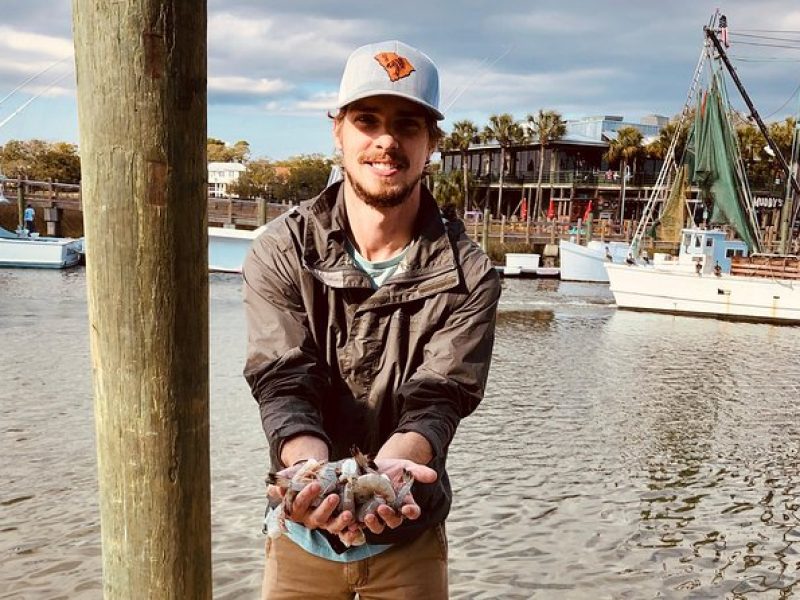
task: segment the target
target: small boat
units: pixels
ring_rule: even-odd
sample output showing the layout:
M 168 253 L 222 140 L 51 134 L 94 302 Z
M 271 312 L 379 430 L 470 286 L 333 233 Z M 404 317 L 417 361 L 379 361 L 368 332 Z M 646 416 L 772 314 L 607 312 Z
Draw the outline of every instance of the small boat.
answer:
M 219 227 L 208 227 L 208 259 L 209 271 L 216 272 L 241 273 L 243 261 L 253 241 L 263 230 L 265 225 L 253 230 L 248 230 Z
M 561 280 L 588 282 L 608 283 L 609 279 L 605 264 L 610 263 L 623 264 L 630 252 L 630 244 L 623 242 L 602 242 L 594 239 L 584 246 L 571 241 L 561 240 L 559 245 L 560 276 Z
M 506 263 L 502 270 L 504 277 L 535 277 L 539 268 L 540 258 L 540 254 L 520 253 L 507 253 L 505 257 Z
M 0 267 L 39 268 L 46 268 L 61 269 L 71 267 L 79 263 L 83 254 L 83 239 L 48 237 L 43 237 L 36 233 L 28 234 L 27 230 L 20 230 L 12 232 L 0 227 Z

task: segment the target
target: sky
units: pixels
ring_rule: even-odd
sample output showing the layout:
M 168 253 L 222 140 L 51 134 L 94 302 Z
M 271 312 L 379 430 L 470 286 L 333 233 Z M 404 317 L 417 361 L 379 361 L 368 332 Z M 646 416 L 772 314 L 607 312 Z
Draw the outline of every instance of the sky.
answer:
M 634 123 L 647 114 L 674 115 L 682 110 L 702 47 L 704 26 L 718 7 L 727 17 L 732 45 L 729 51 L 739 74 L 762 117 L 773 121 L 798 112 L 797 92 L 800 87 L 800 2 L 796 0 L 733 0 L 714 2 L 703 0 L 562 0 L 558 1 L 412 0 L 385 2 L 310 0 L 208 0 L 208 134 L 232 144 L 240 139 L 250 142 L 252 157 L 278 160 L 301 154 L 333 154 L 330 122 L 325 113 L 335 105 L 341 71 L 350 52 L 360 45 L 397 38 L 426 52 L 439 66 L 445 131 L 457 120 L 470 119 L 481 128 L 491 115 L 507 112 L 521 120 L 541 108 L 557 110 L 566 118 L 617 114 Z M 67 0 L 3 0 L 3 18 L 0 22 L 0 145 L 11 139 L 38 139 L 79 143 L 73 53 L 71 2 Z M 731 84 L 731 97 L 743 107 Z

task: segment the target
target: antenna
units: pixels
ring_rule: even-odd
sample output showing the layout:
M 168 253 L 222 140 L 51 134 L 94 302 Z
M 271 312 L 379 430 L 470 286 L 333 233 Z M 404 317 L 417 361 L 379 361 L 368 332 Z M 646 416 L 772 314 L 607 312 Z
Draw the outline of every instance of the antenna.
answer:
M 73 56 L 69 55 L 39 71 L 21 83 L 5 96 L 0 100 L 0 106 L 10 97 L 29 83 L 63 62 L 72 57 Z
M 43 90 L 30 98 L 13 112 L 13 113 L 0 122 L 0 129 L 35 100 L 50 90 L 57 84 L 71 74 L 71 70 L 59 77 Z

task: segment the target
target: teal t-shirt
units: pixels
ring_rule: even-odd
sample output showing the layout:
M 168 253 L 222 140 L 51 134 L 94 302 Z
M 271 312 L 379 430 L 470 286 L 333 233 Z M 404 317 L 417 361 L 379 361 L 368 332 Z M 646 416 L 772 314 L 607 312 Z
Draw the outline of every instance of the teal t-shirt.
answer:
M 292 541 L 311 554 L 326 559 L 339 562 L 353 562 L 374 556 L 389 549 L 391 545 L 366 544 L 352 547 L 340 554 L 332 549 L 322 534 L 317 531 L 308 529 L 299 524 L 286 519 L 285 523 L 286 527 L 284 534 Z M 402 271 L 402 261 L 406 254 L 410 244 L 396 255 L 385 261 L 370 261 L 363 257 L 348 240 L 346 244 L 346 250 L 353 260 L 355 265 L 370 278 L 373 288 L 376 289 L 382 285 L 394 274 Z M 278 527 L 276 510 L 271 510 L 266 518 L 273 528 Z
M 402 262 L 408 250 L 410 244 L 405 247 L 396 255 L 384 261 L 369 261 L 359 253 L 348 239 L 345 246 L 346 250 L 353 260 L 355 265 L 367 275 L 372 282 L 373 288 L 377 289 L 396 273 L 402 272 Z

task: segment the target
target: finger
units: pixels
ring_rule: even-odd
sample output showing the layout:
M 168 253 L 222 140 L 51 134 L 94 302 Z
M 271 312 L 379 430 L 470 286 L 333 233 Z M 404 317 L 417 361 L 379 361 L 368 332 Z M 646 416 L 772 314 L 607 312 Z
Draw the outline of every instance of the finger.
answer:
M 340 533 L 339 536 L 340 540 L 345 544 L 349 546 L 353 545 L 355 541 L 359 539 L 363 540 L 363 534 L 359 527 L 353 530 L 346 530 Z
M 403 515 L 397 513 L 388 506 L 379 506 L 377 512 L 380 517 L 389 528 L 394 529 L 401 525 L 403 520 Z
M 339 501 L 339 497 L 335 494 L 331 494 L 324 499 L 319 506 L 314 509 L 306 520 L 307 523 L 315 528 L 326 527 L 330 521 L 334 510 L 338 507 Z
M 319 484 L 315 482 L 310 484 L 307 486 L 297 494 L 292 504 L 292 515 L 298 520 L 302 520 L 305 515 L 311 510 L 311 505 L 318 496 L 321 489 Z
M 405 505 L 401 508 L 401 512 L 404 517 L 410 520 L 414 520 L 418 519 L 421 514 L 421 510 L 419 506 L 413 502 Z
M 365 517 L 365 525 L 371 532 L 375 534 L 379 534 L 383 532 L 385 527 L 384 523 L 374 514 L 370 514 Z
M 421 483 L 432 483 L 436 481 L 439 476 L 435 470 L 423 465 L 409 462 L 405 467 L 413 476 L 415 480 Z
M 273 498 L 280 499 L 285 496 L 286 490 L 278 486 L 270 484 L 267 488 L 267 496 Z
M 348 511 L 344 511 L 334 519 L 325 525 L 325 529 L 332 534 L 339 534 L 346 530 L 351 524 L 353 517 L 352 512 Z

